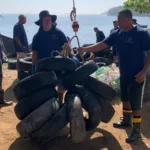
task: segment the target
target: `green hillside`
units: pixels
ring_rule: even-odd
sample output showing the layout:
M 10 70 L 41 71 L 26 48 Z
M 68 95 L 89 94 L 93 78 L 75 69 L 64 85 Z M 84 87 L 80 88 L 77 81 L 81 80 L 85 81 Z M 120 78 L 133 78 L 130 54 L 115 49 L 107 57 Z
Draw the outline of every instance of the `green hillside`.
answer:
M 107 15 L 112 16 L 116 16 L 117 15 L 119 11 L 123 10 L 125 8 L 122 6 L 117 6 L 119 7 L 115 7 L 110 9 L 106 12 Z M 132 10 L 133 15 L 136 16 L 150 16 L 150 14 L 142 14 L 136 13 L 136 12 Z

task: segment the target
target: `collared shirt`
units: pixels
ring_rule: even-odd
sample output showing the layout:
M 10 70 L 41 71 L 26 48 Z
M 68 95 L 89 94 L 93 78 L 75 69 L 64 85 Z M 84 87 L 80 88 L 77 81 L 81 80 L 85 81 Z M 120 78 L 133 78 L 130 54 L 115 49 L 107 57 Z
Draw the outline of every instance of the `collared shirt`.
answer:
M 118 59 L 119 57 L 120 72 L 121 76 L 130 76 L 135 77 L 136 74 L 142 70 L 145 64 L 147 55 L 146 51 L 150 50 L 150 34 L 145 30 L 140 27 L 136 26 L 129 30 L 131 31 L 125 32 L 121 29 L 119 29 L 115 31 L 106 38 L 103 42 L 109 46 L 111 46 L 110 47 L 114 45 L 116 46 L 117 53 Z
M 37 52 L 38 56 L 39 59 L 43 59 L 44 58 L 49 57 L 51 56 L 51 52 L 55 51 L 58 50 L 56 51 L 60 51 L 62 50 L 62 46 L 66 43 L 68 43 L 67 39 L 65 35 L 62 31 L 55 27 L 51 27 L 53 28 L 51 30 L 47 32 L 43 31 L 43 30 L 41 27 L 38 32 L 35 36 L 34 36 L 32 44 L 32 49 Z

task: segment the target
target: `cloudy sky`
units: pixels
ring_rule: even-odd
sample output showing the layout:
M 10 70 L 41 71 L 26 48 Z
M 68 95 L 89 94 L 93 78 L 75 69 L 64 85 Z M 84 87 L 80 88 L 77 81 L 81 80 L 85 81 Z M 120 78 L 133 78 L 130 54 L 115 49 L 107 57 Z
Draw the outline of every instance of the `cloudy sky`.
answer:
M 72 8 L 72 0 L 0 0 L 0 13 L 8 13 L 6 14 L 15 13 L 21 13 L 36 14 L 40 12 L 38 11 L 44 10 L 48 10 L 52 13 L 61 14 L 63 15 L 64 14 L 70 13 L 70 11 Z M 125 0 L 75 0 L 78 14 L 99 14 L 104 12 L 108 10 L 109 8 L 122 5 Z

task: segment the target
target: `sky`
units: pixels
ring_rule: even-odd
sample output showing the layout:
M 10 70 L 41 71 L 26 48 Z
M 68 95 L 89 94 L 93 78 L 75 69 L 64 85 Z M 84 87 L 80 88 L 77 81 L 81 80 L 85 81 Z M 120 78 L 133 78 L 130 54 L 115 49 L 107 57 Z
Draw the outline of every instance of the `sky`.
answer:
M 73 6 L 72 7 L 73 0 L 0 0 L 0 14 L 4 14 L 2 13 L 8 14 L 12 13 L 15 14 L 19 13 L 30 14 L 37 14 L 42 10 L 48 10 L 53 14 L 57 14 L 61 15 L 70 13 L 71 10 Z M 100 14 L 105 12 L 109 9 L 113 7 L 119 6 L 123 4 L 126 0 L 75 0 L 76 4 L 77 12 L 79 14 Z

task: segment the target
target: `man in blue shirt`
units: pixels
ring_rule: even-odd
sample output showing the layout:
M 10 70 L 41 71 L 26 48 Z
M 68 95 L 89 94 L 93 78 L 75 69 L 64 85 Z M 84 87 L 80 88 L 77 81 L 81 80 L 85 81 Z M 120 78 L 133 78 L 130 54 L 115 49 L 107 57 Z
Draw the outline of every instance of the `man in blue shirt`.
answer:
M 104 35 L 103 31 L 101 31 L 96 27 L 95 26 L 94 31 L 96 34 L 96 43 L 100 42 L 105 39 L 105 35 Z
M 5 55 L 4 52 L 4 45 L 2 40 L 0 37 L 0 107 L 3 106 L 8 106 L 13 104 L 13 102 L 11 101 L 5 101 L 4 98 L 4 91 L 2 87 L 3 72 L 2 71 L 2 60 Z
M 62 49 L 62 46 L 66 43 L 68 43 L 67 39 L 64 33 L 55 26 L 53 26 L 53 23 L 56 22 L 57 16 L 55 15 L 50 15 L 48 11 L 44 10 L 45 11 L 40 12 L 39 17 L 40 18 L 35 24 L 39 26 L 39 30 L 36 34 L 33 39 L 32 45 L 32 49 L 33 53 L 32 53 L 33 71 L 38 60 L 48 57 L 51 57 L 53 51 L 59 51 L 59 53 Z
M 91 51 L 94 52 L 116 45 L 117 53 L 117 55 L 119 59 L 120 76 L 121 97 L 123 104 L 123 119 L 119 120 L 121 121 L 113 124 L 113 126 L 118 128 L 127 127 L 133 125 L 133 132 L 127 137 L 126 142 L 129 143 L 133 142 L 137 140 L 141 137 L 141 134 L 140 129 L 142 112 L 141 111 L 143 95 L 143 90 L 146 77 L 147 73 L 150 68 L 150 37 L 149 33 L 145 30 L 137 26 L 134 26 L 132 22 L 132 12 L 129 10 L 122 10 L 118 15 L 118 21 L 120 29 L 114 32 L 102 42 L 96 44 L 92 46 L 85 48 L 79 48 L 78 51 L 81 52 L 87 52 Z M 133 113 L 133 124 L 131 124 L 131 119 Z
M 118 21 L 116 19 L 114 22 L 113 20 L 113 24 L 114 28 L 109 32 L 111 33 L 119 29 Z
M 18 58 L 22 58 L 26 57 L 26 54 L 29 53 L 28 41 L 27 38 L 25 30 L 23 24 L 27 23 L 26 22 L 26 17 L 24 15 L 20 15 L 19 18 L 19 20 L 17 24 L 15 24 L 13 31 L 14 47 L 17 54 L 17 58 L 20 59 Z

